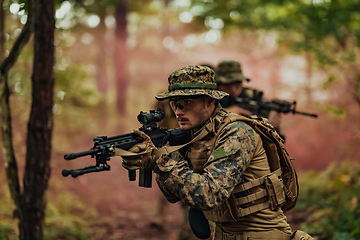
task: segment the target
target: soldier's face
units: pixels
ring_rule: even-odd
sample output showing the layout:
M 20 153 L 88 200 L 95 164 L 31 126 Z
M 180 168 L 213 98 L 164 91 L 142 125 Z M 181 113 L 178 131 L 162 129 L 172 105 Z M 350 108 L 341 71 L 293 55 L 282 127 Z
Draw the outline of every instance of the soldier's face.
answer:
M 215 103 L 214 105 L 215 100 L 209 97 L 204 96 L 198 97 L 193 98 L 189 97 L 175 97 L 170 99 L 170 104 L 176 116 L 179 126 L 183 130 L 197 130 L 201 128 L 211 115 L 215 108 Z
M 242 82 L 235 82 L 237 83 L 223 84 L 218 84 L 218 90 L 228 93 L 230 96 L 234 97 L 238 97 L 240 94 L 242 90 L 243 86 L 242 87 Z

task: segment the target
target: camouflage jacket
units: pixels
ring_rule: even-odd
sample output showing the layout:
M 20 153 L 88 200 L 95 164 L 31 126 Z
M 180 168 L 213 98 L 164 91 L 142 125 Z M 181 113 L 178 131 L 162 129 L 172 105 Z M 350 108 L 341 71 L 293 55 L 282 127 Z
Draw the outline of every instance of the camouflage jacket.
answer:
M 270 173 L 270 169 L 267 160 L 266 153 L 262 145 L 262 141 L 258 133 L 245 123 L 239 121 L 228 124 L 224 127 L 218 135 L 213 147 L 213 151 L 208 154 L 208 158 L 201 173 L 195 172 L 184 158 L 179 154 L 174 154 L 174 156 L 163 156 L 157 160 L 157 164 L 154 170 L 157 174 L 156 179 L 159 187 L 170 203 L 174 203 L 180 200 L 185 204 L 203 211 L 212 211 L 218 209 L 226 211 L 226 203 L 232 194 L 235 187 L 245 181 L 250 181 Z M 244 218 L 241 224 L 236 223 L 236 228 L 240 227 L 244 230 L 263 230 L 269 228 L 268 223 L 269 221 L 272 229 L 274 227 L 287 232 L 292 232 L 281 209 L 277 211 L 273 211 L 266 209 Z M 208 121 L 213 121 L 216 115 L 223 111 L 219 104 Z M 220 126 L 221 122 L 215 126 L 215 133 Z M 273 222 L 267 220 L 276 218 Z M 235 226 L 230 225 L 231 230 Z M 264 221 L 259 218 L 267 219 Z
M 203 174 L 194 173 L 189 164 L 179 153 L 171 157 L 163 157 L 157 160 L 157 167 L 154 169 L 157 174 L 157 181 L 158 185 L 170 202 L 175 202 L 181 199 L 187 204 L 201 210 L 209 210 L 222 204 L 230 195 L 234 187 L 240 183 L 242 174 L 245 170 L 254 154 L 255 148 L 255 132 L 251 127 L 244 123 L 240 122 L 235 122 L 230 124 L 224 129 L 215 145 L 214 149 L 205 165 Z M 212 117 L 220 111 L 221 107 L 218 106 Z

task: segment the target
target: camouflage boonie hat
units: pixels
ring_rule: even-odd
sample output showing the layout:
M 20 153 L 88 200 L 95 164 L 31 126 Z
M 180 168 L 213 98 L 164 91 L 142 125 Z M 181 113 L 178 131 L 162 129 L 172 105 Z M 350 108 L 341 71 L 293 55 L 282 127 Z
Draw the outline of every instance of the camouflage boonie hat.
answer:
M 225 60 L 221 61 L 216 69 L 216 74 L 215 79 L 216 83 L 224 84 L 228 84 L 232 83 L 241 82 L 245 80 L 249 81 L 249 79 L 243 76 L 242 73 L 241 66 L 239 62 L 234 60 Z
M 227 93 L 217 90 L 216 89 L 216 84 L 214 78 L 215 74 L 213 70 L 208 67 L 204 66 L 188 66 L 177 70 L 170 74 L 168 78 L 169 85 L 168 86 L 168 92 L 162 93 L 155 96 L 156 100 L 162 100 L 173 97 L 179 96 L 183 96 L 204 95 L 209 96 L 215 99 L 220 99 L 228 95 Z

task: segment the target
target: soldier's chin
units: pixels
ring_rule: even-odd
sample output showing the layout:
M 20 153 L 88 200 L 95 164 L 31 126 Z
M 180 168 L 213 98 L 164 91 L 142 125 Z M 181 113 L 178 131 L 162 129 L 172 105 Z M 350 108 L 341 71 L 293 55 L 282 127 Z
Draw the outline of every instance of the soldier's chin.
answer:
M 180 129 L 185 130 L 190 130 L 191 128 L 191 126 L 189 124 L 185 123 L 179 123 L 179 125 Z

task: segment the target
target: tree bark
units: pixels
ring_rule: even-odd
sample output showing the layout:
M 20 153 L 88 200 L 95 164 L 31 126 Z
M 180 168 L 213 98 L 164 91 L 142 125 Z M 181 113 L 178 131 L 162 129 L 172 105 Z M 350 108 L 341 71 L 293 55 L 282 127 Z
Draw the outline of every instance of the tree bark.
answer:
M 53 125 L 53 115 L 52 111 L 53 103 L 54 74 L 53 70 L 54 60 L 54 33 L 55 29 L 54 10 L 54 0 L 34 0 L 34 55 L 32 79 L 32 101 L 30 117 L 28 125 L 26 163 L 24 177 L 24 184 L 23 195 L 21 201 L 21 206 L 22 212 L 20 226 L 20 239 L 43 240 L 43 224 L 44 220 L 46 203 L 44 199 L 45 192 L 48 186 L 48 182 L 50 175 L 51 142 Z
M 126 112 L 125 106 L 126 100 L 126 90 L 128 85 L 127 70 L 127 61 L 128 59 L 126 45 L 127 33 L 126 29 L 127 24 L 126 15 L 128 11 L 128 1 L 124 0 L 117 6 L 115 13 L 116 24 L 115 37 L 115 48 L 116 78 L 117 100 L 117 109 L 120 114 L 125 114 Z

